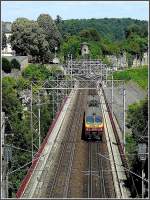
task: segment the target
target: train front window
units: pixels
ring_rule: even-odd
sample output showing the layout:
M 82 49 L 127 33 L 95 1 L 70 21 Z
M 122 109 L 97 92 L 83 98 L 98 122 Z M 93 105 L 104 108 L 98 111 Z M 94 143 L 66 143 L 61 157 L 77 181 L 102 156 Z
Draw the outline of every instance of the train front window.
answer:
M 97 123 L 101 123 L 102 122 L 102 118 L 100 116 L 96 116 L 95 119 L 96 124 Z
M 89 123 L 94 123 L 94 119 L 93 116 L 87 116 L 86 118 L 86 122 Z

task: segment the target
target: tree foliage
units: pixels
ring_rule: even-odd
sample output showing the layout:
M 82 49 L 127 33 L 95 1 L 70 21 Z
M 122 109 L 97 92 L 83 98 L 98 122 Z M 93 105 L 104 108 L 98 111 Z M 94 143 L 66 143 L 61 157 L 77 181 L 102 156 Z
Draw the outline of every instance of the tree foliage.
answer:
M 20 70 L 21 65 L 18 60 L 17 61 L 14 57 L 14 59 L 12 59 L 10 63 L 11 63 L 11 67 L 15 69 L 19 69 Z
M 72 55 L 74 59 L 79 57 L 80 53 L 80 48 L 81 42 L 80 37 L 74 36 L 70 36 L 72 37 L 69 37 L 67 41 L 63 43 L 62 47 L 61 45 L 61 50 L 63 53 L 65 58 L 69 57 L 68 56 L 68 54 L 72 54 Z
M 128 123 L 128 128 L 131 128 L 132 130 L 132 132 L 136 139 L 138 140 L 140 136 L 147 135 L 148 129 L 148 100 L 146 97 L 146 99 L 138 103 L 135 103 L 129 106 L 128 113 L 128 118 L 127 125 Z
M 80 42 L 85 42 L 92 43 L 91 48 L 92 46 L 92 50 L 91 52 L 95 52 L 94 54 L 92 53 L 91 56 L 92 58 L 94 56 L 95 58 L 100 56 L 99 52 L 103 54 L 103 58 L 106 55 L 114 55 L 118 56 L 122 54 L 125 50 L 128 56 L 129 60 L 129 62 L 132 64 L 133 59 L 135 55 L 136 55 L 141 58 L 142 57 L 144 52 L 148 51 L 148 30 L 147 21 L 134 20 L 129 18 L 123 19 L 109 19 L 106 18 L 102 19 L 81 19 L 63 20 L 58 27 L 62 34 L 65 41 L 65 42 L 69 40 L 67 39 L 75 36 L 80 37 Z M 97 43 L 98 45 L 99 43 L 99 47 L 100 51 L 98 51 Z M 94 41 L 98 42 L 94 45 Z
M 48 79 L 51 74 L 51 73 L 45 66 L 33 64 L 29 64 L 31 65 L 27 65 L 29 66 L 25 68 L 22 72 L 22 76 L 26 79 L 34 81 L 40 81 Z
M 137 154 L 138 146 L 139 143 L 143 143 L 144 142 L 143 140 L 144 136 L 148 137 L 148 98 L 145 99 L 137 103 L 132 104 L 129 106 L 127 114 L 128 114 L 127 123 L 128 128 L 131 128 L 132 134 L 130 134 L 130 138 L 128 137 L 126 141 L 128 143 L 127 146 L 127 150 L 129 154 L 128 156 L 129 158 L 130 154 L 131 152 L 131 157 L 130 159 L 131 165 L 130 163 L 131 170 L 140 176 L 142 176 L 141 171 L 142 167 L 142 163 L 139 159 Z M 137 178 L 134 178 L 134 181 L 139 195 L 141 195 L 142 182 L 141 179 Z M 147 157 L 144 169 L 145 177 L 149 178 L 148 177 L 148 168 L 147 170 L 148 163 L 148 159 Z M 132 156 L 133 152 L 134 154 L 134 156 Z M 146 187 L 148 188 L 148 184 Z M 130 145 L 129 143 L 130 141 Z
M 54 47 L 59 45 L 61 40 L 61 36 L 55 24 L 52 19 L 49 15 L 40 15 L 37 20 L 37 22 L 24 18 L 18 18 L 12 25 L 12 30 L 11 43 L 12 47 L 16 52 L 16 54 L 21 55 L 30 55 L 32 59 L 33 62 L 49 63 L 52 60 L 53 56 Z
M 90 40 L 95 41 L 99 41 L 100 40 L 100 36 L 96 29 L 86 29 L 82 30 L 79 34 L 82 40 L 83 38 L 84 42 L 85 40 L 90 41 Z
M 72 35 L 78 34 L 81 31 L 87 29 L 95 29 L 99 33 L 101 37 L 109 39 L 111 41 L 121 41 L 125 39 L 126 32 L 128 28 L 129 27 L 133 26 L 137 26 L 140 27 L 140 33 L 141 37 L 146 37 L 148 34 L 148 23 L 147 21 L 133 20 L 135 19 L 125 18 L 121 19 L 113 18 L 109 18 L 97 19 L 91 18 L 93 19 L 77 19 L 63 20 L 63 23 L 61 23 L 61 27 L 60 30 L 62 35 L 69 33 Z
M 21 76 L 17 79 L 10 77 L 4 77 L 2 80 L 2 88 L 3 92 L 2 99 L 2 111 L 5 113 L 9 120 L 10 125 L 9 130 L 14 136 L 12 137 L 8 137 L 5 143 L 12 145 L 18 148 L 19 150 L 13 149 L 12 154 L 13 158 L 11 162 L 11 169 L 8 170 L 12 171 L 15 170 L 29 162 L 31 162 L 31 153 L 26 151 L 31 151 L 31 141 L 30 118 L 30 113 L 28 110 L 28 104 L 27 107 L 27 113 L 24 109 L 24 105 L 22 103 L 20 96 L 20 91 L 23 91 L 25 89 L 29 90 L 29 87 L 31 83 L 31 79 L 40 82 L 50 78 L 56 74 L 60 73 L 60 69 L 58 68 L 49 69 L 45 66 L 41 65 L 30 64 L 32 65 L 27 66 L 22 73 L 23 76 Z M 44 103 L 41 107 L 41 143 L 47 133 L 52 120 L 53 113 L 53 109 L 50 103 L 53 102 L 50 95 L 44 96 L 40 98 L 42 98 L 42 102 Z M 17 190 L 26 173 L 27 169 L 28 168 L 24 167 L 19 171 L 15 171 L 17 172 L 9 176 L 9 187 L 12 186 L 13 196 L 14 197 Z M 33 104 L 33 112 L 37 114 L 37 106 Z M 28 150 L 23 152 L 21 149 Z M 6 127 L 6 131 L 9 129 Z M 56 105 L 55 102 L 54 100 L 54 105 Z M 30 165 L 26 166 L 30 167 Z
M 55 21 L 56 25 L 58 25 L 62 23 L 62 18 L 58 15 L 57 14 Z
M 6 73 L 10 73 L 11 71 L 11 65 L 8 59 L 3 57 L 2 58 L 2 70 Z
M 45 34 L 44 36 L 43 31 L 38 25 L 38 23 L 24 18 L 18 18 L 12 25 L 12 31 L 13 33 L 11 37 L 11 43 L 12 47 L 16 52 L 17 54 L 22 55 L 31 55 L 36 61 L 40 61 L 43 62 L 45 55 L 46 52 L 49 52 L 49 47 L 48 43 L 45 38 Z
M 56 49 L 54 48 L 59 46 L 62 38 L 61 39 L 61 35 L 55 23 L 51 17 L 50 15 L 46 14 L 41 14 L 37 19 L 37 20 L 39 27 L 41 27 L 46 37 L 46 39 L 48 42 L 50 46 L 50 49 L 53 53 L 54 51 Z
M 5 47 L 6 49 L 7 43 L 7 38 L 5 33 L 3 31 L 2 33 L 2 51 Z

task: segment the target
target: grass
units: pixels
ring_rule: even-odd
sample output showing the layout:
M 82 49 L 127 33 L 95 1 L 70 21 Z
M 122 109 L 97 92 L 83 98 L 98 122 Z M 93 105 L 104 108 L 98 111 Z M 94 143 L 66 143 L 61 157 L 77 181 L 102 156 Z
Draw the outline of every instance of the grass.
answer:
M 127 81 L 131 80 L 137 83 L 142 89 L 147 90 L 148 86 L 148 67 L 146 66 L 142 66 L 144 67 L 140 67 L 135 69 L 136 68 L 132 69 L 128 69 L 123 71 L 114 72 L 114 79 L 115 79 L 119 80 L 118 79 Z

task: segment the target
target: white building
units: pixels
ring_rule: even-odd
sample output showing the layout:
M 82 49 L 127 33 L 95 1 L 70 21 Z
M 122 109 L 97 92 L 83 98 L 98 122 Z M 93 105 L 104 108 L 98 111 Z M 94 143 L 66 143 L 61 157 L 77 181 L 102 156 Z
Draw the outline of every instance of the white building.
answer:
M 12 49 L 10 42 L 10 36 L 12 35 L 11 30 L 11 23 L 9 22 L 2 22 L 2 32 L 5 33 L 7 40 L 7 45 L 2 51 L 2 56 L 11 56 L 15 55 L 15 51 L 13 50 Z

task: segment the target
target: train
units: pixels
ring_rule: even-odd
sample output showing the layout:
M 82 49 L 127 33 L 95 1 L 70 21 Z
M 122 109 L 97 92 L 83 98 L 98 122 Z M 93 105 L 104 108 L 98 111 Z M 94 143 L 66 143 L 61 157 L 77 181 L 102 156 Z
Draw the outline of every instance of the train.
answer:
M 84 139 L 87 141 L 102 141 L 104 130 L 104 125 L 102 112 L 98 95 L 89 95 L 88 97 L 86 109 L 84 115 Z

